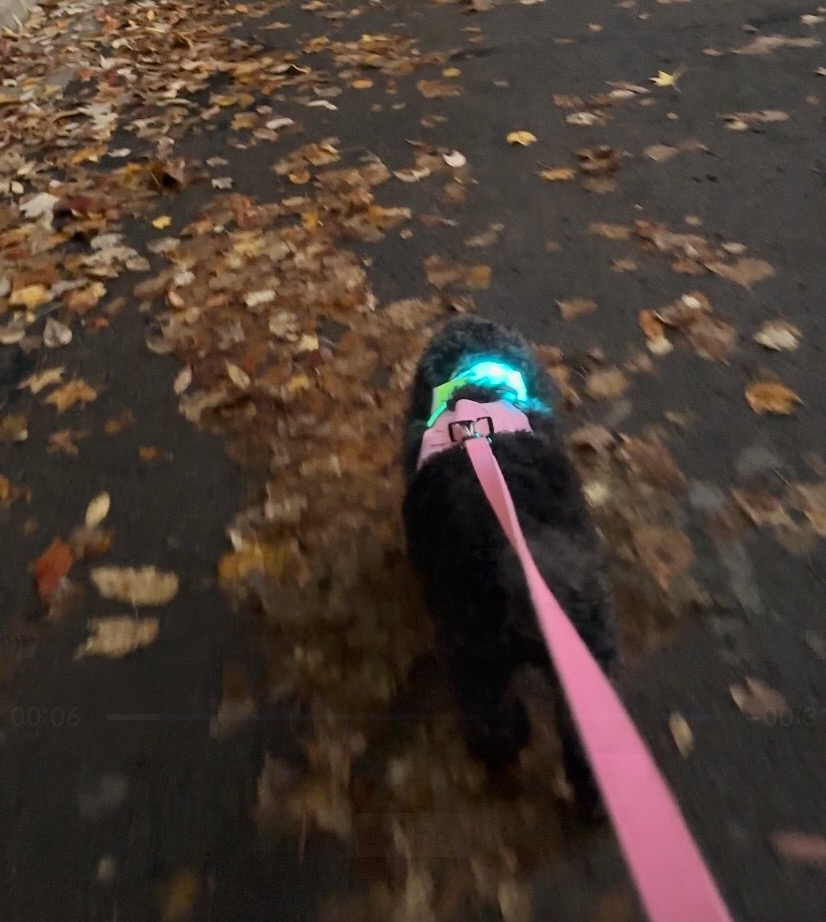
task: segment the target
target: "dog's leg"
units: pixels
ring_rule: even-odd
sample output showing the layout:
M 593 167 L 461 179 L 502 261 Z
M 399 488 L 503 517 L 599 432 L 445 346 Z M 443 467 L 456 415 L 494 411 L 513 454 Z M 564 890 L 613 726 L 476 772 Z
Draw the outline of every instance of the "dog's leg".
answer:
M 530 726 L 526 709 L 516 693 L 513 680 L 513 667 L 506 650 L 500 648 L 483 651 L 465 649 L 454 657 L 452 672 L 461 710 L 463 732 L 470 754 L 483 762 L 492 773 L 497 773 L 513 763 L 530 739 Z

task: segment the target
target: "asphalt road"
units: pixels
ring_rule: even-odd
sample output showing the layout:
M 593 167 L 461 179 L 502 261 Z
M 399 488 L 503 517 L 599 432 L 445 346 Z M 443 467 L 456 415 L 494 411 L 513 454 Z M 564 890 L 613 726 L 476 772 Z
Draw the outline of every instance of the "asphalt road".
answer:
M 464 203 L 438 201 L 440 184 L 391 182 L 375 191 L 378 201 L 457 222 L 352 246 L 369 259 L 368 278 L 381 304 L 430 294 L 422 260 L 434 253 L 491 265 L 491 286 L 473 292 L 477 311 L 562 350 L 572 369 L 589 368 L 589 349 L 620 365 L 645 349 L 637 312 L 662 306 L 692 289 L 702 291 L 737 333 L 727 362 L 704 360 L 682 341 L 618 397 L 566 410 L 565 425 L 599 422 L 633 437 L 662 426 L 686 487 L 675 493 L 673 522 L 693 543 L 692 579 L 705 592 L 703 605 L 656 603 L 632 583 L 635 562 L 608 530 L 609 553 L 621 592 L 627 649 L 622 692 L 657 756 L 738 921 L 819 922 L 826 917 L 826 862 L 822 853 L 790 861 L 771 845 L 780 829 L 826 836 L 826 686 L 823 541 L 797 516 L 796 547 L 733 517 L 726 499 L 732 486 L 779 492 L 792 483 L 822 483 L 826 450 L 824 206 L 826 160 L 824 51 L 820 44 L 769 42 L 760 54 L 731 52 L 767 35 L 819 40 L 825 30 L 813 7 L 787 2 L 508 3 L 474 14 L 462 3 L 387 2 L 369 5 L 340 25 L 299 4 L 274 5 L 257 19 L 253 5 L 219 11 L 237 41 L 285 51 L 312 35 L 410 34 L 423 51 L 451 51 L 445 62 L 398 76 L 392 97 L 377 85 L 333 97 L 336 110 L 272 98 L 276 113 L 300 120 L 306 136 L 243 150 L 228 144 L 229 122 L 179 127 L 178 154 L 204 161 L 220 155 L 237 192 L 266 200 L 275 181 L 270 165 L 296 145 L 335 135 L 352 162 L 371 152 L 396 171 L 411 167 L 414 140 L 462 152 L 472 171 Z M 0 346 L 0 414 L 25 413 L 29 439 L 0 445 L 0 473 L 32 494 L 0 508 L 0 902 L 2 918 L 19 922 L 141 922 L 157 918 L 257 922 L 325 919 L 362 917 L 357 909 L 330 916 L 329 900 L 364 887 L 347 845 L 319 834 L 296 840 L 259 836 L 252 819 L 264 754 L 299 760 L 300 722 L 257 719 L 226 743 L 209 735 L 227 663 L 243 663 L 254 685 L 263 670 L 254 619 L 220 590 L 215 572 L 233 516 L 260 494 L 261 467 L 231 461 L 222 435 L 202 432 L 181 417 L 173 385 L 181 364 L 145 348 L 147 318 L 134 310 L 134 275 L 108 283 L 107 300 L 128 299 L 104 330 L 76 324 L 73 342 L 57 353 Z M 153 647 L 115 662 L 73 659 L 89 618 L 111 614 L 110 605 L 90 591 L 79 615 L 49 623 L 28 570 L 55 535 L 68 535 L 101 490 L 110 493 L 117 563 L 157 565 L 177 572 L 182 587 Z M 611 837 L 575 830 L 532 871 L 533 919 L 558 921 L 636 919 Z M 705 271 L 695 277 L 672 271 L 673 258 L 588 232 L 594 221 L 628 226 L 638 218 L 744 246 L 775 273 L 749 288 Z M 65 423 L 19 383 L 57 359 L 101 395 L 64 424 L 86 432 L 76 455 L 48 452 L 49 435 Z M 574 180 L 542 181 L 539 169 L 578 168 L 577 150 L 604 145 L 619 153 L 615 190 L 600 194 Z M 781 694 L 788 707 L 779 721 L 752 721 L 734 705 L 729 686 L 756 678 Z M 747 384 L 776 375 L 803 400 L 793 417 L 758 415 L 743 398 Z M 216 193 L 208 183 L 195 184 L 158 204 L 176 234 Z M 797 351 L 768 353 L 750 338 L 762 322 L 782 316 L 801 330 Z M 613 81 L 647 89 L 607 109 L 557 100 L 609 93 Z M 135 100 L 123 111 L 110 147 L 139 147 L 133 122 L 149 110 Z M 158 234 L 142 215 L 122 219 L 127 242 L 141 253 Z M 682 757 L 667 726 L 678 711 L 693 730 L 694 752 Z M 426 99 L 415 85 L 419 79 L 458 81 L 463 95 Z M 470 902 L 452 916 L 463 921 L 524 918 Z M 596 312 L 566 322 L 554 301 L 580 297 L 597 302 Z M 494 224 L 504 225 L 493 246 L 468 249 L 463 242 Z M 786 113 L 786 119 L 745 119 L 744 130 L 732 130 L 723 114 Z M 134 422 L 114 438 L 103 425 L 128 408 Z M 89 92 L 89 83 L 76 80 L 66 88 L 66 110 Z M 521 129 L 539 140 L 525 148 L 508 144 L 505 136 Z M 686 146 L 660 162 L 645 151 L 653 145 Z M 591 126 L 565 122 L 577 111 L 600 112 Z M 651 83 L 658 71 L 679 75 L 675 89 Z M 218 72 L 208 91 L 225 92 L 229 79 Z M 431 918 L 408 907 L 407 922 Z M 125 719 L 117 715 L 165 715 L 164 719 Z M 26 151 L 37 158 L 37 138 L 29 136 Z M 141 446 L 160 449 L 149 461 Z M 267 29 L 277 19 L 291 29 Z

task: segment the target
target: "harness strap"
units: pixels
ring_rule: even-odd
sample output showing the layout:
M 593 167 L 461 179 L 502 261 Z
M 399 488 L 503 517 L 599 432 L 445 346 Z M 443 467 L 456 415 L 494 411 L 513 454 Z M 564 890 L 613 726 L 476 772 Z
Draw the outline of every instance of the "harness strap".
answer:
M 613 688 L 540 575 L 519 524 L 507 485 L 486 437 L 469 437 L 463 442 L 485 495 L 520 561 L 545 641 L 621 846 L 650 922 L 731 922 L 731 918 L 674 799 L 645 744 Z

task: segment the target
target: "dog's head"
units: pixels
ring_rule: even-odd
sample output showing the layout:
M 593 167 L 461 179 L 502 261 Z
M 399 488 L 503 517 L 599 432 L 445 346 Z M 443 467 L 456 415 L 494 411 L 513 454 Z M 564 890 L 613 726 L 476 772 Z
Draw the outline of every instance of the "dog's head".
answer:
M 543 370 L 526 340 L 517 332 L 472 315 L 464 315 L 446 322 L 434 335 L 420 358 L 414 378 L 403 447 L 403 462 L 408 483 L 414 477 L 423 435 L 433 412 L 434 390 L 478 362 L 496 362 L 521 375 L 529 399 L 524 407 L 534 431 L 542 428 L 547 434 L 554 427 L 550 411 L 556 403 L 556 391 L 550 378 Z M 451 410 L 456 400 L 463 398 L 484 402 L 500 399 L 503 395 L 494 387 L 475 383 L 461 386 L 453 392 L 447 404 Z
M 447 322 L 436 332 L 420 358 L 414 380 L 410 416 L 411 421 L 425 420 L 430 416 L 434 390 L 475 363 L 488 362 L 497 363 L 521 374 L 527 393 L 533 403 L 550 409 L 555 402 L 555 392 L 548 376 L 544 373 L 526 340 L 518 333 L 490 321 L 471 315 L 463 315 Z M 489 399 L 492 388 L 477 384 L 467 386 L 455 392 L 454 398 Z

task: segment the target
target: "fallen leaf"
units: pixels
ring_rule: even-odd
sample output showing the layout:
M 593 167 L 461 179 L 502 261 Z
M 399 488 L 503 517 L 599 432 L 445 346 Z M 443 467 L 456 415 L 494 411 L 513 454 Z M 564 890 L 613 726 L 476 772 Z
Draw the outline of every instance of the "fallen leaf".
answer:
M 459 84 L 435 80 L 423 80 L 418 81 L 416 85 L 418 90 L 422 96 L 428 99 L 451 97 L 461 95 L 462 89 Z
M 94 529 L 104 521 L 110 511 L 111 500 L 108 493 L 102 492 L 92 499 L 87 508 L 85 516 L 85 526 L 89 529 Z
M 88 432 L 80 432 L 70 429 L 65 429 L 53 432 L 49 436 L 49 440 L 48 453 L 53 454 L 58 452 L 62 452 L 69 456 L 78 456 L 79 450 L 74 441 L 76 439 L 84 438 L 88 436 Z
M 826 483 L 814 484 L 797 483 L 790 486 L 789 491 L 790 500 L 794 508 L 803 513 L 816 533 L 820 536 L 826 537 Z
M 705 359 L 727 362 L 736 337 L 736 330 L 732 325 L 717 317 L 705 313 L 698 317 L 697 321 L 688 327 L 685 334 L 689 341 L 693 345 L 698 356 Z
M 599 369 L 591 373 L 586 379 L 585 386 L 587 394 L 594 400 L 614 399 L 624 394 L 629 385 L 628 379 L 619 368 L 614 368 Z
M 737 505 L 753 524 L 759 527 L 766 526 L 784 526 L 792 523 L 784 507 L 781 499 L 768 493 L 761 493 L 741 489 L 733 488 L 731 494 Z
M 453 151 L 443 155 L 443 160 L 449 167 L 457 169 L 466 165 L 467 161 L 466 157 L 458 151 Z
M 157 618 L 138 618 L 127 615 L 90 620 L 89 625 L 92 635 L 77 648 L 74 655 L 75 659 L 91 656 L 100 656 L 113 659 L 120 658 L 152 644 L 158 636 L 159 622 Z
M 808 833 L 796 830 L 781 830 L 773 833 L 771 837 L 772 845 L 779 855 L 787 861 L 811 867 L 826 868 L 826 837 L 818 834 Z
M 74 558 L 68 545 L 59 538 L 55 538 L 46 550 L 32 565 L 32 571 L 41 600 L 48 601 L 62 580 L 66 577 L 74 562 Z
M 163 215 L 152 220 L 152 226 L 159 230 L 165 229 L 171 225 L 172 221 L 171 217 L 167 215 Z
M 9 298 L 9 306 L 23 308 L 30 311 L 50 301 L 49 289 L 44 284 L 32 284 L 19 289 L 13 290 Z
M 245 391 L 249 389 L 252 383 L 250 376 L 237 365 L 230 362 L 226 362 L 226 367 L 227 375 L 234 385 L 241 390 Z
M 37 373 L 31 375 L 24 379 L 18 387 L 20 389 L 28 388 L 33 395 L 38 394 L 47 387 L 60 382 L 65 371 L 65 367 L 59 366 L 60 367 L 49 368 Z
M 419 169 L 411 169 L 394 171 L 393 175 L 402 182 L 409 183 L 418 182 L 430 175 L 432 171 L 428 168 L 423 168 Z
M 49 317 L 46 322 L 43 334 L 43 343 L 47 348 L 52 349 L 66 346 L 73 340 L 72 332 L 69 327 L 53 318 Z
M 605 118 L 601 113 L 588 111 L 581 111 L 569 114 L 566 118 L 566 123 L 577 126 L 584 127 L 588 127 L 599 124 L 605 124 Z
M 690 755 L 694 747 L 694 740 L 693 733 L 686 719 L 680 713 L 676 712 L 669 717 L 669 728 L 678 750 L 683 757 Z
M 18 414 L 8 414 L 0 420 L 0 444 L 9 442 L 16 443 L 22 442 L 28 440 L 28 435 L 27 420 L 25 416 Z
M 550 182 L 567 181 L 573 180 L 576 176 L 574 169 L 566 167 L 553 168 L 545 169 L 539 172 L 539 176 L 543 179 Z
M 75 379 L 54 391 L 45 399 L 45 403 L 53 404 L 56 408 L 58 413 L 62 413 L 76 403 L 88 403 L 94 401 L 98 396 L 97 392 L 81 379 Z
M 580 316 L 591 314 L 597 310 L 597 305 L 595 301 L 583 298 L 576 298 L 567 300 L 557 300 L 556 303 L 561 315 L 564 320 L 570 320 Z
M 180 395 L 186 391 L 191 384 L 193 379 L 193 374 L 191 366 L 187 366 L 183 369 L 182 369 L 176 377 L 173 383 L 173 390 L 176 395 Z
M 761 35 L 749 44 L 732 50 L 734 54 L 747 55 L 768 55 L 781 48 L 791 47 L 800 48 L 808 48 L 820 46 L 822 41 L 815 37 L 791 37 L 783 35 L 776 34 L 772 35 Z
M 650 81 L 659 87 L 672 87 L 677 88 L 677 81 L 685 71 L 685 68 L 680 67 L 674 73 L 670 73 L 660 70 L 655 77 L 650 78 Z
M 511 132 L 508 134 L 506 139 L 509 145 L 528 146 L 538 141 L 535 135 L 528 131 L 521 130 Z
M 126 409 L 116 416 L 109 419 L 104 423 L 104 432 L 108 435 L 116 435 L 133 425 L 133 414 L 130 409 Z
M 93 569 L 90 574 L 91 579 L 101 596 L 107 599 L 114 599 L 135 606 L 155 606 L 164 605 L 171 601 L 178 592 L 179 582 L 177 575 L 169 571 L 163 571 L 151 566 L 136 569 L 127 567 L 110 566 Z
M 89 527 L 83 526 L 74 530 L 69 537 L 69 545 L 76 560 L 88 561 L 100 558 L 111 549 L 115 534 L 110 530 L 97 527 Z
M 626 240 L 630 239 L 632 230 L 629 226 L 599 222 L 594 222 L 589 225 L 588 230 L 589 233 L 613 240 Z
M 662 321 L 651 310 L 646 309 L 639 311 L 638 318 L 639 325 L 646 339 L 647 348 L 655 355 L 665 355 L 673 350 L 673 345 L 665 335 L 665 327 Z
M 764 260 L 752 258 L 744 258 L 732 265 L 719 262 L 706 263 L 706 267 L 713 273 L 730 280 L 748 289 L 757 283 L 773 276 L 776 272 L 771 265 Z
M 645 148 L 643 153 L 650 159 L 656 162 L 664 162 L 671 159 L 679 152 L 679 148 L 661 144 L 656 144 Z
M 745 394 L 751 409 L 757 414 L 793 415 L 797 407 L 802 404 L 802 400 L 795 392 L 785 385 L 776 381 L 760 381 L 751 383 L 747 388 Z
M 673 579 L 687 570 L 694 558 L 694 552 L 690 541 L 685 534 L 673 528 L 644 524 L 635 529 L 633 536 L 633 545 L 641 561 L 650 571 L 655 580 L 662 590 L 667 592 Z
M 754 720 L 774 722 L 779 715 L 788 707 L 782 695 L 758 679 L 747 677 L 744 685 L 730 685 L 730 693 L 735 703 L 742 713 Z
M 752 338 L 759 344 L 765 348 L 778 351 L 791 351 L 797 349 L 801 336 L 800 330 L 796 327 L 783 319 L 765 321 Z

